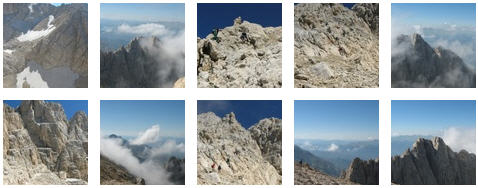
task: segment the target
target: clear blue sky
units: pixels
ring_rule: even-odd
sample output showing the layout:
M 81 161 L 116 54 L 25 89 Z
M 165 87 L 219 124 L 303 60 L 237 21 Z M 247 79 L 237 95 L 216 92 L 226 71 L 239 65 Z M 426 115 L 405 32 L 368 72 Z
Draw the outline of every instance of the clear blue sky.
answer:
M 103 19 L 117 20 L 134 21 L 149 21 L 153 22 L 160 21 L 167 21 L 184 22 L 185 13 L 184 10 L 184 3 L 135 3 L 101 3 L 100 12 L 100 18 Z
M 230 112 L 234 112 L 236 116 L 236 119 L 240 122 L 243 127 L 248 128 L 256 123 L 261 119 L 273 117 L 277 118 L 282 119 L 282 101 L 278 100 L 197 100 L 197 110 L 198 114 L 209 112 L 214 112 L 217 116 L 222 117 Z
M 295 139 L 310 139 L 333 140 L 361 140 L 378 139 L 379 121 L 379 102 L 375 100 L 374 101 L 364 100 L 355 101 L 351 100 L 296 100 L 294 108 L 294 122 Z
M 441 131 L 449 127 L 475 128 L 476 120 L 476 101 L 466 101 L 456 100 L 452 101 L 440 100 L 441 101 L 433 100 L 427 100 L 405 101 L 397 100 L 399 101 L 392 101 L 392 135 L 431 135 L 435 136 L 439 135 Z
M 160 136 L 184 138 L 185 120 L 185 106 L 184 101 L 180 100 L 177 101 L 173 100 L 162 100 L 152 101 L 134 100 L 130 101 L 126 100 L 117 101 L 103 100 L 101 103 L 101 115 L 100 120 L 101 124 L 101 135 L 116 134 L 122 136 L 136 136 L 141 132 L 155 125 L 160 125 Z
M 88 116 L 88 101 L 86 100 L 48 100 L 45 102 L 51 102 L 60 103 L 63 107 L 68 119 L 70 119 L 75 113 L 79 111 L 84 111 Z M 14 108 L 16 108 L 20 105 L 22 101 L 20 100 L 4 100 L 4 104 L 5 103 Z
M 450 24 L 455 24 L 459 26 L 475 26 L 475 10 L 476 8 L 474 3 L 406 3 L 392 3 L 392 19 L 399 19 L 398 21 L 405 23 L 412 24 L 431 26 L 447 23 Z
M 282 25 L 282 7 L 280 3 L 197 3 L 197 32 L 199 37 L 202 38 L 206 37 L 214 28 L 224 28 L 233 25 L 233 20 L 240 16 L 244 20 L 262 25 L 264 27 L 272 26 L 275 27 Z

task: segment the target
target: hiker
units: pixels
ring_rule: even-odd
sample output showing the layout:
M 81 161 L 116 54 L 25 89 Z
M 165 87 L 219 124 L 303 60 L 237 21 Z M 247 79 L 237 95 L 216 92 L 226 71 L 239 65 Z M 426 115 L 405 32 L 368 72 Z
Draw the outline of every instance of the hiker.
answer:
M 215 168 L 215 164 L 214 162 L 211 166 L 212 170 L 213 169 Z
M 220 165 L 218 165 L 218 171 L 220 171 L 222 169 Z
M 300 159 L 299 164 L 302 165 L 303 163 L 302 159 L 301 161 Z
M 248 42 L 249 40 L 249 39 L 246 33 L 244 32 L 243 31 L 240 37 L 240 39 L 244 42 Z
M 220 30 L 216 28 L 215 27 L 212 31 L 213 37 L 212 39 L 216 41 L 218 44 L 219 42 L 218 34 Z

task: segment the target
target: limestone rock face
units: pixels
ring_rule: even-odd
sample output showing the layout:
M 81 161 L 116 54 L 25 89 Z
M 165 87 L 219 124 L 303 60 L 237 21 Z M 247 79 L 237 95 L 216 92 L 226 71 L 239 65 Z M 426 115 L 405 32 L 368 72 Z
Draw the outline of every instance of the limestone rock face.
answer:
M 170 87 L 176 86 L 175 83 L 179 79 L 184 76 L 184 52 L 174 57 L 169 57 L 165 44 L 158 37 L 136 37 L 128 45 L 115 51 L 107 52 L 101 51 L 100 67 L 101 73 L 101 87 L 130 88 L 147 88 Z M 181 86 L 179 82 L 177 86 Z M 184 79 L 183 82 L 183 88 L 184 86 Z
M 85 113 L 79 111 L 69 122 L 61 105 L 56 103 L 49 103 L 42 101 L 23 101 L 17 109 L 13 109 L 4 103 L 4 164 L 9 164 L 4 167 L 4 184 L 11 184 L 86 184 L 88 177 L 88 171 L 87 148 L 88 147 L 87 132 L 88 121 Z M 19 156 L 27 147 L 28 151 L 28 157 L 24 157 Z
M 296 162 L 294 166 L 294 184 L 297 185 L 352 185 L 357 184 L 347 179 L 339 178 L 331 176 L 330 176 L 311 167 L 307 164 L 306 163 L 302 164 Z
M 197 38 L 197 47 L 198 55 L 197 59 L 198 81 L 198 87 L 205 88 L 211 87 L 222 88 L 278 88 L 282 86 L 281 66 L 282 56 L 282 27 L 263 27 L 260 25 L 242 20 L 240 17 L 235 19 L 232 26 L 224 28 L 218 32 L 218 41 L 214 40 L 212 33 L 203 39 Z M 241 40 L 242 33 L 246 33 L 247 39 Z
M 475 71 L 467 66 L 460 57 L 450 50 L 441 47 L 433 48 L 418 34 L 414 34 L 409 36 L 405 35 L 401 35 L 394 40 L 392 48 L 394 49 L 391 60 L 392 70 L 391 75 L 392 87 L 410 87 L 427 88 L 425 87 L 441 88 L 445 87 L 450 88 L 472 88 L 476 87 L 476 75 Z
M 294 75 L 296 88 L 309 87 L 332 87 L 349 88 L 378 87 L 379 83 L 379 58 L 378 13 L 379 4 L 357 4 L 351 9 L 346 8 L 341 4 L 324 4 L 307 3 L 294 5 L 294 29 L 295 49 L 294 53 L 295 59 L 295 71 Z
M 276 132 L 281 130 L 281 120 L 275 118 L 262 120 L 248 130 L 244 129 L 236 119 L 234 113 L 227 114 L 225 117 L 221 118 L 210 112 L 202 114 L 198 114 L 198 141 L 197 178 L 198 184 L 203 184 L 214 185 L 219 184 L 226 185 L 274 185 L 281 184 L 281 172 L 273 165 L 282 166 L 276 162 L 276 158 L 281 158 L 281 153 L 274 153 L 282 150 L 275 148 L 278 146 L 270 142 L 274 140 L 281 144 L 281 134 Z M 270 126 L 271 130 L 265 128 Z M 278 136 L 278 138 L 273 138 L 273 136 Z
M 347 170 L 344 172 L 343 177 L 344 178 L 356 183 L 360 184 L 369 185 L 378 185 L 379 183 L 379 163 L 378 159 L 376 160 L 370 160 L 364 161 L 359 158 L 355 158 L 351 163 Z
M 142 177 L 137 177 L 129 173 L 126 169 L 121 166 L 116 164 L 107 158 L 102 155 L 100 155 L 100 167 L 101 165 L 100 171 L 101 169 L 100 176 L 100 184 L 103 185 L 145 185 L 145 181 Z
M 431 140 L 420 138 L 416 141 L 411 149 L 409 149 L 399 156 L 394 156 L 392 159 L 392 183 L 410 185 L 433 185 L 437 184 L 444 185 L 476 185 L 476 155 L 463 150 L 457 153 L 451 150 L 449 146 L 446 145 L 442 139 L 438 137 L 435 137 Z
M 3 33 L 5 41 L 4 46 L 4 62 L 4 87 L 41 87 L 31 83 L 27 80 L 17 80 L 17 74 L 25 70 L 29 66 L 31 71 L 37 71 L 48 85 L 48 87 L 87 87 L 88 69 L 88 17 L 86 4 L 65 4 L 58 7 L 48 4 L 4 4 L 4 17 L 7 21 L 3 23 L 7 31 Z M 25 36 L 28 32 L 38 32 L 38 34 Z M 20 39 L 21 35 L 25 37 Z

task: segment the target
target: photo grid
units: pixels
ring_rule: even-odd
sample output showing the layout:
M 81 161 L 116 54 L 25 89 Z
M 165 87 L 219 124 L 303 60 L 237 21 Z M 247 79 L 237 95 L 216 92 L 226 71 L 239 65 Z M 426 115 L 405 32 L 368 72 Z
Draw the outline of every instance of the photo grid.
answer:
M 252 1 L 174 0 L 154 1 L 150 0 L 130 1 L 88 0 L 59 2 L 2 0 L 2 73 L 0 95 L 3 105 L 2 117 L 3 136 L 2 184 L 11 187 L 31 186 L 52 187 L 78 186 L 83 187 L 125 186 L 196 187 L 215 185 L 221 187 L 254 187 L 261 185 L 276 187 L 294 187 L 328 185 L 339 187 L 353 185 L 389 187 L 401 185 L 437 185 L 448 187 L 459 185 L 476 185 L 476 101 L 478 97 L 476 82 L 476 1 L 468 0 L 457 2 L 443 0 L 427 1 L 395 0 L 388 1 L 372 0 L 358 2 L 345 0 L 282 1 L 278 0 Z

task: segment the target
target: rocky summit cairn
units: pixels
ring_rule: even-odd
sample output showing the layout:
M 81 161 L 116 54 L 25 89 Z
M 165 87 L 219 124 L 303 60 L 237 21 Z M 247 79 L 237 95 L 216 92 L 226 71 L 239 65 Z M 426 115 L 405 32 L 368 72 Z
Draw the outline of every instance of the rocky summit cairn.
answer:
M 351 163 L 346 171 L 343 172 L 342 177 L 356 183 L 367 185 L 378 185 L 379 183 L 379 163 L 378 159 L 374 160 L 370 160 L 364 161 L 359 158 L 355 158 Z
M 88 137 L 88 118 L 84 112 L 77 112 L 69 121 L 67 118 L 61 105 L 56 103 L 50 103 L 42 101 L 23 101 L 16 110 L 4 103 L 3 136 L 3 141 L 4 171 L 3 180 L 4 184 L 86 184 L 88 180 L 88 161 L 87 157 Z
M 198 124 L 197 173 L 198 175 L 197 180 L 198 184 L 207 185 L 276 185 L 281 184 L 281 120 L 274 118 L 263 119 L 256 124 L 252 126 L 247 130 L 236 120 L 234 113 L 227 114 L 225 117 L 221 118 L 211 112 L 198 114 Z
M 396 49 L 396 53 L 392 53 L 391 62 L 392 70 L 391 75 L 392 87 L 400 88 L 401 87 L 424 88 L 432 87 L 433 88 L 476 88 L 476 74 L 474 70 L 469 68 L 457 54 L 450 50 L 441 47 L 433 48 L 424 40 L 420 34 L 415 33 L 411 35 L 399 35 L 392 43 L 392 49 Z
M 310 3 L 305 4 L 298 4 L 294 6 L 294 32 L 295 46 L 294 57 L 295 66 L 294 79 L 296 88 L 311 87 L 331 87 L 348 88 L 379 87 L 379 22 L 379 7 L 378 3 L 368 4 L 355 4 L 351 9 L 344 7 L 342 4 Z
M 282 56 L 282 27 L 263 27 L 260 25 L 243 20 L 240 16 L 234 20 L 232 26 L 221 29 L 218 33 L 217 40 L 214 38 L 213 34 L 209 34 L 205 39 L 197 38 L 197 47 L 198 55 L 197 59 L 198 81 L 198 87 L 241 88 L 278 88 L 282 86 L 281 66 Z
M 437 184 L 444 185 L 476 185 L 476 155 L 463 150 L 457 153 L 451 150 L 440 137 L 435 137 L 431 140 L 420 138 L 414 143 L 412 148 L 405 151 L 402 155 L 392 157 L 392 164 L 391 168 L 392 172 L 392 183 L 396 184 L 413 185 L 433 185 Z

